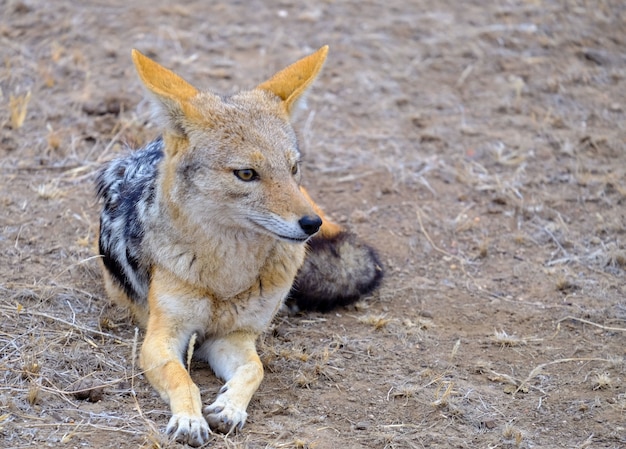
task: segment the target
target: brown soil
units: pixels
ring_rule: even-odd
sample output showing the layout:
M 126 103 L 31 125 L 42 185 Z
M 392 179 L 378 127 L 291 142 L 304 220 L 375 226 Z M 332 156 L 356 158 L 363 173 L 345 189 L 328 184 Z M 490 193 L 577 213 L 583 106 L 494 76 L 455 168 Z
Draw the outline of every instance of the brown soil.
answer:
M 326 43 L 331 46 L 330 57 L 297 124 L 306 158 L 305 182 L 320 205 L 379 249 L 388 274 L 381 290 L 357 306 L 328 314 L 280 315 L 259 344 L 267 375 L 249 408 L 249 422 L 239 435 L 213 437 L 212 448 L 467 448 L 508 447 L 617 448 L 626 445 L 626 60 L 626 4 L 620 0 L 517 0 L 493 2 L 362 1 L 276 2 L 136 1 L 0 0 L 0 253 L 0 447 L 178 447 L 162 436 L 169 412 L 133 363 L 137 342 L 134 325 L 105 298 L 93 250 L 98 211 L 93 190 L 94 173 L 103 162 L 158 135 L 129 56 L 135 46 L 200 86 L 226 93 L 258 83 L 278 69 Z M 191 366 L 207 403 L 221 386 L 205 365 Z

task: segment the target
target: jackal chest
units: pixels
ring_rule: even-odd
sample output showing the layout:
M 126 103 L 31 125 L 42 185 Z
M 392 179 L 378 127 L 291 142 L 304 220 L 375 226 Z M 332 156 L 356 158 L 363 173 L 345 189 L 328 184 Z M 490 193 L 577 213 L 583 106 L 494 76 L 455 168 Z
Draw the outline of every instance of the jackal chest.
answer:
M 150 298 L 150 314 L 157 313 L 166 315 L 171 326 L 180 329 L 181 333 L 188 334 L 195 332 L 208 338 L 215 336 L 225 335 L 236 331 L 242 331 L 258 334 L 262 333 L 268 326 L 280 307 L 285 297 L 289 291 L 289 287 L 281 286 L 261 291 L 258 287 L 254 287 L 247 291 L 228 299 L 217 298 L 209 292 L 199 289 L 191 288 L 187 285 L 176 285 L 165 277 L 157 275 L 153 282 Z
M 165 310 L 169 316 L 176 316 L 178 321 L 184 326 L 191 326 L 207 334 L 225 334 L 233 331 L 242 330 L 260 333 L 267 327 L 289 292 L 296 274 L 304 257 L 304 246 L 286 243 L 271 248 L 259 264 L 231 257 L 221 259 L 221 263 L 212 265 L 215 260 L 203 261 L 202 255 L 195 255 L 197 260 L 191 264 L 190 260 L 181 261 L 181 267 L 190 265 L 204 268 L 198 271 L 179 269 L 175 266 L 165 267 L 156 265 L 152 274 L 151 302 L 150 306 Z
M 213 297 L 210 292 L 208 296 L 215 298 L 211 302 L 212 309 L 211 318 L 212 326 L 216 326 L 218 331 L 233 329 L 254 329 L 260 332 L 267 327 L 289 292 L 304 254 L 303 250 L 288 244 L 287 250 L 280 251 L 276 254 L 271 254 L 264 265 L 257 271 L 257 275 L 247 288 L 230 297 Z

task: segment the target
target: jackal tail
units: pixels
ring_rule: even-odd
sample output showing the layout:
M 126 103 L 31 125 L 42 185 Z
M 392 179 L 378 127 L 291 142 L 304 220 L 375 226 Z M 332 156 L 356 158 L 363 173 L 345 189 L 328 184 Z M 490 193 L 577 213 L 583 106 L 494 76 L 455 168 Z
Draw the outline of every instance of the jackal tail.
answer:
M 287 301 L 288 305 L 294 310 L 315 310 L 325 312 L 337 307 L 350 304 L 358 300 L 364 295 L 370 293 L 380 285 L 383 277 L 383 268 L 376 251 L 361 240 L 354 234 L 345 230 L 341 230 L 330 237 L 323 234 L 314 236 L 308 243 L 307 256 L 295 280 Z
M 301 187 L 302 192 L 312 205 L 316 213 L 324 220 L 318 233 L 309 240 L 307 246 L 307 254 L 290 291 L 287 304 L 293 311 L 314 310 L 326 312 L 336 307 L 348 305 L 357 301 L 364 295 L 369 294 L 380 285 L 384 272 L 377 252 L 353 233 L 336 224 L 326 217 L 323 211 L 310 197 L 305 189 Z

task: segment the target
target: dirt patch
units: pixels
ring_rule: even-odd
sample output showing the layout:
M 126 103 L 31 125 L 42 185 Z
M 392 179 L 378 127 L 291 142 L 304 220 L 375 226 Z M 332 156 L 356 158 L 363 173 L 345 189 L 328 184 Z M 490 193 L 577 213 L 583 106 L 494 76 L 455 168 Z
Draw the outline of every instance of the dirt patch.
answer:
M 226 93 L 256 84 L 276 70 L 326 43 L 331 55 L 296 124 L 306 156 L 305 184 L 327 211 L 378 247 L 388 272 L 383 288 L 358 306 L 328 314 L 281 315 L 258 344 L 268 374 L 249 408 L 249 423 L 239 435 L 213 438 L 212 447 L 286 448 L 623 447 L 626 443 L 626 310 L 624 277 L 626 266 L 626 8 L 622 1 L 508 1 L 488 7 L 479 2 L 310 2 L 235 2 L 213 6 L 208 2 L 53 2 L 0 0 L 0 159 L 1 163 L 0 266 L 0 447 L 55 447 L 64 442 L 73 447 L 177 447 L 162 436 L 169 412 L 133 363 L 140 336 L 125 315 L 106 300 L 92 250 L 98 215 L 92 180 L 101 163 L 158 135 L 131 63 L 129 49 L 136 47 L 197 85 Z M 207 403 L 221 386 L 204 364 L 191 366 Z

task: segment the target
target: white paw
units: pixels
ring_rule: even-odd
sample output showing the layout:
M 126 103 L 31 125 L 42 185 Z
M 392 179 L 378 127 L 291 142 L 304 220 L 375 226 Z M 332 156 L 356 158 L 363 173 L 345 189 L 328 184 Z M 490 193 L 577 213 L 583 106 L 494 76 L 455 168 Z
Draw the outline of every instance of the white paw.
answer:
M 197 447 L 203 445 L 208 441 L 210 433 L 209 427 L 205 419 L 201 416 L 193 416 L 180 414 L 172 415 L 165 432 L 172 437 L 178 442 L 187 444 L 190 446 Z
M 212 429 L 226 434 L 230 433 L 234 430 L 241 430 L 243 427 L 248 416 L 245 409 L 235 406 L 229 399 L 226 394 L 222 393 L 217 398 L 215 402 L 205 407 L 204 410 L 205 416 L 211 428 Z

